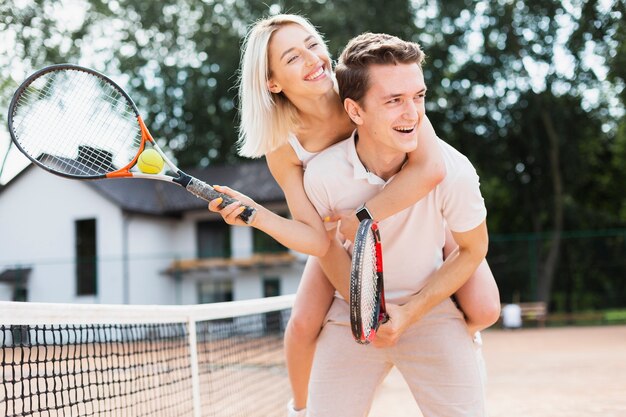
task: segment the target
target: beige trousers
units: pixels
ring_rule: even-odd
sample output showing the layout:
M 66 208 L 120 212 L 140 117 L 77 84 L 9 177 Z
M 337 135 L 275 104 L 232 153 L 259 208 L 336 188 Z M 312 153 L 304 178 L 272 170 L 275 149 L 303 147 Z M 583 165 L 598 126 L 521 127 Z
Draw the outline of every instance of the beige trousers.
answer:
M 461 313 L 450 300 L 444 301 L 421 320 L 406 330 L 396 346 L 389 348 L 376 348 L 370 345 L 358 345 L 352 337 L 349 326 L 349 309 L 345 300 L 335 299 L 327 315 L 325 324 L 318 340 L 310 383 L 307 417 L 366 417 L 371 405 L 375 391 L 392 367 L 396 366 L 408 384 L 419 407 L 425 417 L 483 417 L 485 412 L 482 380 L 474 344 L 469 334 Z

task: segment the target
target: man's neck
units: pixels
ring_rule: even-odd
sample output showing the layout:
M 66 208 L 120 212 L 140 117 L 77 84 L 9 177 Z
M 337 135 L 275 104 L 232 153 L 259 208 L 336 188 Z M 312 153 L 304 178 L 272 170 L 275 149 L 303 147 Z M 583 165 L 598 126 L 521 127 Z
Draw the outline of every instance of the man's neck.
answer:
M 355 143 L 357 155 L 367 171 L 386 181 L 398 173 L 406 162 L 408 156 L 406 153 L 394 151 L 387 148 L 383 149 L 379 146 L 376 146 L 375 142 L 359 135 L 358 129 L 355 135 Z

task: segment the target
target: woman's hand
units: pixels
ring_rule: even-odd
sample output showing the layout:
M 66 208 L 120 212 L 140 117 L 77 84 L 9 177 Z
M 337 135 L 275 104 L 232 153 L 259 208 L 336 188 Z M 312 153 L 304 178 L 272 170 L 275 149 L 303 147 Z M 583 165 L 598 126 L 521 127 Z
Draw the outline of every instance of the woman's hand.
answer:
M 227 195 L 236 200 L 236 201 L 220 209 L 219 206 L 223 201 L 222 197 L 215 199 L 209 202 L 208 207 L 210 211 L 219 213 L 223 218 L 225 222 L 231 225 L 252 226 L 257 221 L 256 216 L 252 222 L 248 224 L 238 217 L 245 208 L 244 205 L 251 207 L 256 209 L 258 215 L 259 208 L 258 204 L 248 197 L 243 194 L 224 186 L 216 185 L 212 187 L 219 192 Z

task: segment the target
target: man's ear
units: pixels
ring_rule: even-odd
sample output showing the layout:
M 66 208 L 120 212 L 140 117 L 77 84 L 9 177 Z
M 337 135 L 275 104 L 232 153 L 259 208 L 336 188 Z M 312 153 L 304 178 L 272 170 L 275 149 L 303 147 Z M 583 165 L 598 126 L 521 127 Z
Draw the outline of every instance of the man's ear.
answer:
M 344 101 L 344 108 L 347 113 L 353 122 L 357 125 L 361 125 L 363 122 L 362 118 L 362 114 L 363 110 L 359 103 L 347 97 Z
M 282 87 L 271 79 L 267 81 L 267 87 L 269 91 L 275 94 L 277 94 L 281 92 L 282 91 Z

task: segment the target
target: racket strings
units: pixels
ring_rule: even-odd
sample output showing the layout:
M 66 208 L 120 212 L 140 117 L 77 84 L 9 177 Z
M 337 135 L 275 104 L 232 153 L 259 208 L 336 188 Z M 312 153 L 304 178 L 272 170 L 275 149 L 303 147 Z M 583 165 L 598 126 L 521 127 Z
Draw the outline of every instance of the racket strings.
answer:
M 42 75 L 23 90 L 12 115 L 12 126 L 16 140 L 25 152 L 53 171 L 76 176 L 87 176 L 109 172 L 122 167 L 132 160 L 141 145 L 141 131 L 137 122 L 134 107 L 115 87 L 105 80 L 90 73 L 76 70 L 56 70 Z
M 72 174 L 76 173 L 89 174 L 91 170 L 86 167 L 100 167 L 106 162 L 104 158 L 93 157 L 94 153 L 88 151 L 88 144 L 76 145 L 76 139 L 91 138 L 97 133 L 93 123 L 79 131 L 65 131 L 63 141 L 52 141 L 59 138 L 59 135 L 49 135 L 43 132 L 48 139 L 48 149 L 55 149 L 55 154 L 39 150 L 39 154 L 45 154 L 50 163 L 55 163 L 62 169 Z M 79 109 L 84 109 L 97 116 L 93 109 L 93 102 L 89 102 L 89 94 L 77 94 L 67 99 L 67 92 L 56 97 L 51 102 L 67 112 L 75 112 Z M 46 130 L 52 132 L 60 132 L 67 121 L 62 116 L 47 122 Z M 53 93 L 53 83 L 48 82 L 35 98 L 34 103 L 38 100 L 49 100 Z M 78 148 L 76 159 L 71 159 L 64 157 L 55 157 L 55 155 L 67 155 L 76 154 Z M 24 121 L 24 124 L 33 123 L 30 119 L 32 115 L 40 113 L 28 113 L 29 119 Z M 75 85 L 71 87 L 77 88 L 82 86 Z M 21 139 L 29 136 L 21 135 Z M 74 168 L 79 172 L 71 172 Z M 106 120 L 99 122 L 106 124 Z M 22 143 L 26 144 L 24 139 Z
M 54 165 L 71 174 L 74 174 L 73 168 L 78 169 L 80 173 L 87 174 L 87 171 L 81 169 L 81 165 L 70 159 L 61 157 L 56 155 L 71 155 L 75 148 L 75 142 L 69 132 L 65 135 L 66 141 L 54 141 L 58 136 L 47 135 L 47 132 L 56 132 L 60 130 L 65 120 L 59 118 L 49 121 L 47 125 L 42 124 L 48 120 L 30 120 L 41 117 L 41 114 L 36 112 L 27 112 L 21 125 L 27 126 L 32 129 L 36 126 L 40 126 L 41 132 L 37 132 L 37 138 L 48 138 L 48 148 L 56 150 L 55 154 L 46 151 L 47 148 L 34 148 L 28 153 L 34 156 L 41 158 L 45 158 L 46 163 L 50 164 L 50 168 Z M 49 100 L 52 95 L 50 83 L 46 83 L 46 86 L 41 90 L 37 92 L 36 97 L 32 97 L 32 94 L 24 95 L 27 100 L 22 106 L 32 106 L 31 101 L 36 104 L 40 100 Z M 75 96 L 83 98 L 82 103 L 75 103 L 75 107 L 85 108 L 90 104 L 84 96 Z M 63 97 L 57 97 L 56 104 L 71 111 L 71 106 L 63 106 Z M 25 146 L 33 144 L 24 140 L 20 140 L 20 143 Z M 28 135 L 21 135 L 20 139 L 28 139 Z M 82 132 L 87 135 L 92 132 Z M 24 93 L 31 93 L 28 89 Z
M 368 337 L 373 329 L 374 331 L 378 318 L 378 299 L 377 295 L 378 291 L 378 280 L 376 250 L 376 240 L 373 231 L 370 229 L 365 240 L 363 249 L 361 271 L 363 275 L 361 279 L 361 312 L 362 328 L 364 337 Z

